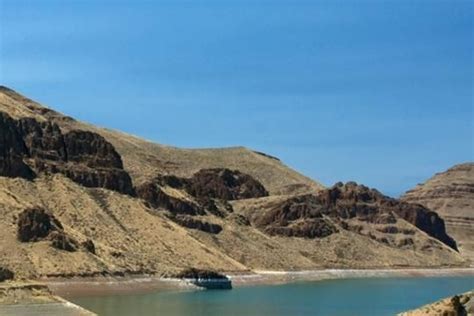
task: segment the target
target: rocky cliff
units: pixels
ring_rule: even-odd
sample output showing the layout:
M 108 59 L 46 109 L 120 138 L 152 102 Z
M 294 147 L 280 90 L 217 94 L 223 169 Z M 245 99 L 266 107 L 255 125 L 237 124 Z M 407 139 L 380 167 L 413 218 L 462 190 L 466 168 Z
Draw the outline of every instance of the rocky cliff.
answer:
M 57 124 L 47 121 L 39 121 L 30 117 L 14 120 L 6 113 L 0 111 L 0 133 L 4 136 L 4 140 L 0 143 L 2 154 L 0 165 L 0 176 L 19 177 L 30 180 L 40 173 L 60 173 L 78 183 L 87 187 L 102 187 L 123 193 L 133 195 L 134 191 L 131 179 L 128 173 L 124 170 L 121 158 L 112 145 L 99 135 L 88 131 L 74 130 L 63 134 Z
M 462 254 L 474 263 L 474 163 L 464 163 L 453 167 L 441 173 L 435 175 L 424 183 L 407 192 L 402 196 L 402 200 L 409 202 L 421 204 L 437 212 L 445 219 L 448 233 L 454 237 L 458 242 L 459 248 Z
M 437 214 L 420 205 L 401 202 L 383 195 L 378 191 L 352 182 L 346 184 L 338 183 L 329 189 L 323 190 L 315 194 L 293 197 L 276 203 L 272 203 L 262 210 L 256 210 L 249 215 L 255 226 L 272 235 L 277 235 L 313 238 L 322 238 L 337 233 L 342 229 L 352 231 L 369 237 L 379 242 L 396 247 L 406 246 L 415 244 L 412 237 L 416 232 L 415 227 L 429 235 L 441 241 L 452 249 L 457 250 L 456 243 L 446 232 L 444 222 Z M 414 226 L 412 229 L 400 229 L 398 223 L 401 219 Z M 393 238 L 398 235 L 404 239 Z

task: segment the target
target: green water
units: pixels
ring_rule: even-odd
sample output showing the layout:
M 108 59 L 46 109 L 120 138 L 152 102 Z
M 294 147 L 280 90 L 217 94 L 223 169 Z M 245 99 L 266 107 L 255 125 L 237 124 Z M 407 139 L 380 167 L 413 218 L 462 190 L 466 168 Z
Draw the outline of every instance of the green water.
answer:
M 352 315 L 391 315 L 429 303 L 444 297 L 474 289 L 474 277 L 435 277 L 433 278 L 378 278 L 334 280 L 267 286 L 242 287 L 227 291 L 162 292 L 136 295 L 96 297 L 85 297 L 72 299 L 73 302 L 99 314 L 107 316 L 137 315 L 204 315 L 208 316 L 221 315 L 241 315 L 245 316 L 260 315 L 278 316 L 283 315 Z

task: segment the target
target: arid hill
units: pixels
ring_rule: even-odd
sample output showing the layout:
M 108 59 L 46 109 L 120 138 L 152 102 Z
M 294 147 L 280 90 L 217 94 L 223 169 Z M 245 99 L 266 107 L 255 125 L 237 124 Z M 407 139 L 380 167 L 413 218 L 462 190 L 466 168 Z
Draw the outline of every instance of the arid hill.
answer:
M 463 163 L 455 166 L 442 173 L 437 174 L 424 183 L 407 192 L 402 198 L 405 201 L 419 203 L 439 213 L 445 219 L 448 233 L 457 241 L 461 254 L 468 258 L 474 263 L 474 163 Z
M 0 87 L 0 268 L 13 272 L 15 278 L 30 278 L 46 276 L 74 276 L 144 274 L 175 275 L 186 268 L 207 269 L 218 271 L 291 270 L 324 268 L 417 267 L 461 266 L 466 263 L 457 251 L 457 244 L 445 231 L 444 221 L 434 212 L 420 205 L 403 202 L 384 196 L 377 191 L 355 183 L 339 184 L 327 189 L 320 184 L 290 169 L 276 158 L 241 147 L 216 149 L 183 149 L 155 144 L 129 135 L 88 125 L 49 109 L 5 87 Z

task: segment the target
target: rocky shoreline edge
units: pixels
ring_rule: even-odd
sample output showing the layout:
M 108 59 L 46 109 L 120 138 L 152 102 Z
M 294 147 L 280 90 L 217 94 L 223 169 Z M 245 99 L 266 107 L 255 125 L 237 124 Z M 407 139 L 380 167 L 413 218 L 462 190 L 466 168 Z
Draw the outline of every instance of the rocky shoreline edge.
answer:
M 231 280 L 233 287 L 239 287 L 261 285 L 285 284 L 295 282 L 307 282 L 335 279 L 399 277 L 437 277 L 460 276 L 474 276 L 474 268 L 454 268 L 428 269 L 414 268 L 412 269 L 333 269 L 298 271 L 280 271 L 258 270 L 246 272 L 229 272 L 224 274 Z M 66 297 L 104 295 L 114 295 L 142 293 L 157 291 L 176 291 L 199 290 L 197 286 L 185 279 L 146 275 L 131 275 L 133 276 L 115 277 L 66 278 L 51 278 L 38 280 L 49 287 L 54 294 Z
M 453 315 L 468 316 L 474 314 L 474 290 L 442 299 L 433 303 L 428 304 L 413 310 L 412 310 L 398 314 L 397 316 L 414 316 L 437 315 Z
M 368 278 L 416 277 L 437 277 L 460 276 L 470 276 L 474 275 L 474 268 L 440 268 L 436 269 L 412 268 L 405 268 L 401 269 L 330 269 L 318 270 L 296 271 L 280 271 L 254 270 L 255 274 L 232 275 L 230 277 L 235 286 L 282 284 L 296 282 L 306 282 L 337 279 Z

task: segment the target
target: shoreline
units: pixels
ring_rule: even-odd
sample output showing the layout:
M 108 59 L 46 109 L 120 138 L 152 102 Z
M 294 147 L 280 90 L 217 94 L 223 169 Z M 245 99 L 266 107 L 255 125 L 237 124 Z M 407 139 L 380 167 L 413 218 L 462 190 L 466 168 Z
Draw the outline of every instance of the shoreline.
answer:
M 91 316 L 95 314 L 73 303 L 75 298 L 86 297 L 96 297 L 118 295 L 136 295 L 160 292 L 174 292 L 204 290 L 182 279 L 160 277 L 151 275 L 130 275 L 123 276 L 60 278 L 50 278 L 27 282 L 17 281 L 4 283 L 5 301 L 0 303 L 0 314 L 13 315 L 20 314 L 29 315 L 40 310 L 48 315 L 58 315 L 71 314 L 85 316 Z M 232 282 L 232 286 L 238 288 L 255 286 L 278 285 L 300 282 L 314 282 L 326 280 L 336 280 L 360 278 L 402 278 L 411 277 L 415 278 L 432 277 L 451 277 L 474 276 L 474 268 L 421 268 L 401 269 L 328 269 L 297 271 L 281 271 L 255 270 L 251 272 L 229 272 L 227 275 Z M 25 294 L 20 295 L 16 292 L 18 287 L 26 290 Z M 42 290 L 44 295 L 38 296 L 38 290 Z M 8 291 L 13 295 L 8 296 Z
M 101 277 L 64 279 L 60 278 L 56 279 L 47 279 L 37 280 L 47 286 L 51 290 L 53 294 L 60 296 L 67 299 L 78 297 L 102 296 L 115 295 L 128 295 L 143 294 L 155 292 L 176 292 L 185 291 L 200 290 L 202 289 L 190 283 L 180 279 L 168 278 L 152 276 L 126 276 L 122 277 Z
M 52 293 L 46 285 L 34 282 L 8 281 L 0 284 L 0 315 L 61 315 L 92 316 L 97 316 L 95 313 L 91 312 L 80 306 Z
M 299 282 L 313 282 L 327 280 L 362 278 L 421 277 L 441 277 L 474 276 L 474 268 L 443 268 L 439 269 L 414 268 L 410 269 L 335 269 L 292 271 L 255 270 L 251 273 L 230 273 L 226 274 L 232 282 L 232 286 L 238 288 L 251 286 L 278 285 Z M 67 298 L 90 296 L 129 295 L 166 291 L 165 292 L 203 290 L 185 280 L 143 275 L 143 276 L 107 277 L 59 279 L 41 279 L 36 281 L 46 285 L 56 295 Z
M 230 276 L 234 284 L 238 287 L 242 286 L 263 285 L 282 284 L 298 282 L 311 282 L 327 280 L 365 278 L 383 278 L 406 277 L 444 277 L 467 276 L 474 276 L 474 268 L 443 268 L 439 269 L 419 268 L 409 268 L 405 269 L 334 269 L 314 270 L 292 271 L 279 271 L 255 270 L 256 274 Z

